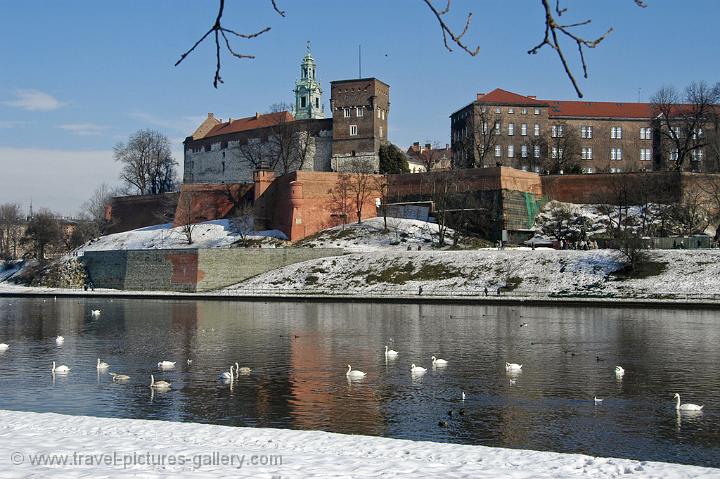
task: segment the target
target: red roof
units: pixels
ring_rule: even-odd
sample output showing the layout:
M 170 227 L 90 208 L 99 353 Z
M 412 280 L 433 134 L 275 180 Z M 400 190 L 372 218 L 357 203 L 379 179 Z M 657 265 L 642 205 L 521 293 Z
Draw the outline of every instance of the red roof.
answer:
M 583 117 L 606 118 L 627 118 L 648 119 L 653 116 L 651 103 L 603 102 L 569 101 L 545 100 L 549 107 L 549 117 Z
M 204 137 L 204 138 L 226 134 L 273 126 L 285 122 L 294 121 L 293 115 L 286 111 L 273 113 L 263 114 L 256 114 L 255 116 L 233 120 L 219 124 L 212 128 Z
M 477 99 L 478 102 L 489 103 L 506 104 L 529 105 L 541 105 L 545 103 L 534 98 L 517 94 L 504 90 L 498 88 L 486 94 L 478 94 Z

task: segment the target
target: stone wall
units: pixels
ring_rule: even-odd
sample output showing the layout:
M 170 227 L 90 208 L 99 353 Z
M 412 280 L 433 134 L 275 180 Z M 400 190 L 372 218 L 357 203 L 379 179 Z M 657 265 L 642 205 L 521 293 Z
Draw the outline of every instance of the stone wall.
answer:
M 260 249 L 231 248 L 225 249 L 128 250 L 118 251 L 87 251 L 83 258 L 90 279 L 96 288 L 106 288 L 131 290 L 197 292 L 215 290 L 235 284 L 262 273 L 296 263 L 324 257 L 340 255 L 344 253 L 342 249 L 314 248 L 294 248 Z
M 113 197 L 105 207 L 105 219 L 108 223 L 103 234 L 117 233 L 154 225 L 173 222 L 179 194 L 177 192 L 154 195 Z
M 635 193 L 647 193 L 649 201 L 666 204 L 677 202 L 681 198 L 683 177 L 696 175 L 696 174 L 665 171 L 660 172 L 609 174 L 577 175 L 549 175 L 541 177 L 543 194 L 550 199 L 564 202 L 581 204 L 590 203 L 598 203 L 617 204 L 619 193 L 625 190 Z

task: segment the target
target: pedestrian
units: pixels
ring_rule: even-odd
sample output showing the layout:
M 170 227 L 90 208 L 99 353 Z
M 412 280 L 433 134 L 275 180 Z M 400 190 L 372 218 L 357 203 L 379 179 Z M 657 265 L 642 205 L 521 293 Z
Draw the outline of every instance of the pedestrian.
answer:
M 531 248 L 534 252 L 535 248 L 535 243 L 533 240 L 531 243 Z
M 420 284 L 418 291 L 418 295 L 422 295 L 423 290 L 423 286 L 421 285 Z
M 417 247 L 417 251 L 421 251 L 421 245 L 418 245 Z
M 501 287 L 498 287 L 497 290 L 497 296 L 500 296 L 501 292 Z
M 488 289 L 486 286 L 484 289 L 484 294 L 487 298 L 488 294 Z

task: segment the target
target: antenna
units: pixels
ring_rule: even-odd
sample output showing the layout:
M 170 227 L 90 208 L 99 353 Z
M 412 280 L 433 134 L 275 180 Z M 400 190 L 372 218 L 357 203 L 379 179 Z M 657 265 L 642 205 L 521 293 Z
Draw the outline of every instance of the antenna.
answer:
M 638 88 L 638 102 L 639 104 L 642 100 L 641 99 L 641 94 L 642 88 L 640 88 L 642 87 Z
M 359 74 L 358 78 L 362 78 L 362 62 L 361 49 L 361 45 L 358 45 L 358 62 Z

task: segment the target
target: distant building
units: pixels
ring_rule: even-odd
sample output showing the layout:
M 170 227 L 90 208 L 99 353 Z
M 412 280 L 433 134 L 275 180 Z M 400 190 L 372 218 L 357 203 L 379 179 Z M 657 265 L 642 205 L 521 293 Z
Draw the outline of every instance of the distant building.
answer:
M 540 100 L 533 96 L 525 96 L 499 89 L 486 94 L 480 92 L 474 101 L 451 115 L 451 138 L 453 154 L 453 165 L 458 168 L 504 166 L 542 173 L 611 173 L 665 169 L 672 160 L 673 151 L 662 153 L 668 145 L 661 145 L 660 125 L 650 103 L 568 101 L 554 100 Z M 703 172 L 703 149 L 694 152 L 685 169 Z
M 377 171 L 379 167 L 378 149 L 387 139 L 389 108 L 389 85 L 374 78 L 335 81 L 331 82 L 331 111 L 333 118 L 325 119 L 320 82 L 317 78 L 317 65 L 308 48 L 300 66 L 301 74 L 295 85 L 295 103 L 292 112 L 275 112 L 224 121 L 210 113 L 200 126 L 184 142 L 184 183 L 252 183 L 254 171 L 261 169 L 270 170 L 279 175 L 297 171 L 343 171 L 358 159 L 371 170 Z
M 431 143 L 427 143 L 423 146 L 420 142 L 415 142 L 407 149 L 406 154 L 408 163 L 411 173 L 418 173 L 427 172 L 427 163 L 432 163 L 432 171 L 444 170 L 451 169 L 452 151 L 449 144 L 446 144 L 444 148 L 433 147 Z

